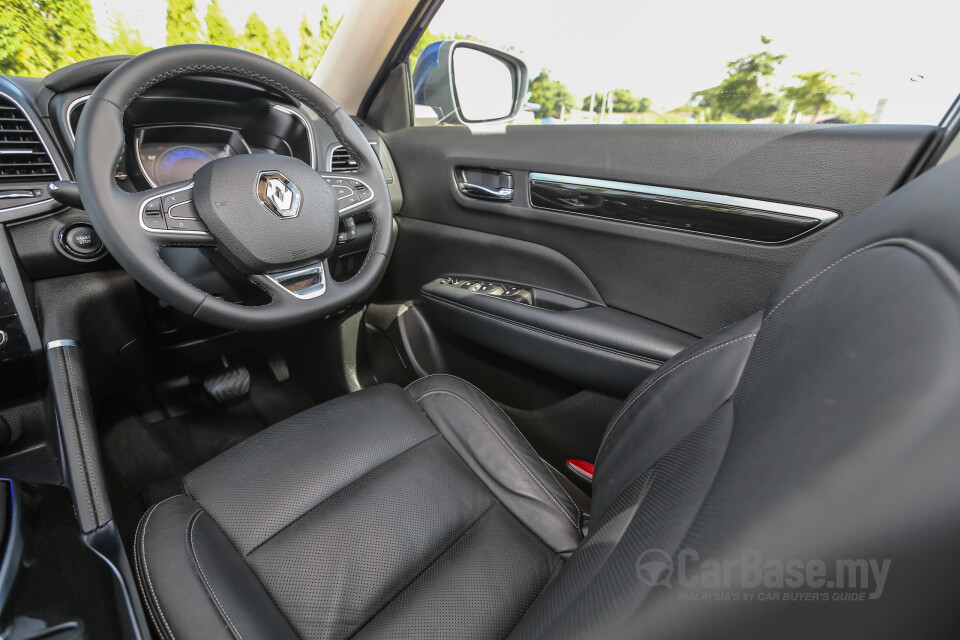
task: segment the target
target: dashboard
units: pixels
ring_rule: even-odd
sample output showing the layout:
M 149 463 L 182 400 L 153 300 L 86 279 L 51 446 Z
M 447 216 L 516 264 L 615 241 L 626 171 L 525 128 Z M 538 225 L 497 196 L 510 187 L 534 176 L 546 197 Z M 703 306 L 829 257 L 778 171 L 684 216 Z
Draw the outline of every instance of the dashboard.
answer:
M 346 181 L 357 168 L 327 124 L 314 112 L 290 96 L 256 84 L 216 75 L 196 75 L 176 78 L 157 84 L 128 106 L 124 122 L 126 145 L 116 170 L 117 186 L 132 193 L 188 180 L 201 166 L 215 159 L 242 154 L 276 154 L 296 157 L 323 174 L 343 173 Z M 81 209 L 65 208 L 51 198 L 45 186 L 52 180 L 73 180 L 73 152 L 83 111 L 98 82 L 124 60 L 100 59 L 72 65 L 43 79 L 0 77 L 0 109 L 18 113 L 23 123 L 16 125 L 36 132 L 36 142 L 30 142 L 36 168 L 22 178 L 8 178 L 9 185 L 0 183 L 0 216 L 8 229 L 25 274 L 34 280 L 87 271 L 114 269 L 116 264 L 92 233 L 91 221 Z M 402 207 L 402 196 L 395 166 L 376 130 L 356 121 L 381 161 L 394 211 Z M 358 254 L 360 260 L 344 259 L 342 273 L 348 275 L 360 264 L 371 224 L 361 206 L 355 206 L 356 241 L 344 244 L 338 251 Z M 195 273 L 206 278 L 205 268 L 170 250 L 165 257 L 176 263 L 178 274 Z
M 240 134 L 233 130 L 199 125 L 172 126 L 141 127 L 134 133 L 135 144 L 134 151 L 137 161 L 137 167 L 145 181 L 154 187 L 166 185 L 190 179 L 197 170 L 207 163 L 215 159 L 253 152 L 249 145 Z

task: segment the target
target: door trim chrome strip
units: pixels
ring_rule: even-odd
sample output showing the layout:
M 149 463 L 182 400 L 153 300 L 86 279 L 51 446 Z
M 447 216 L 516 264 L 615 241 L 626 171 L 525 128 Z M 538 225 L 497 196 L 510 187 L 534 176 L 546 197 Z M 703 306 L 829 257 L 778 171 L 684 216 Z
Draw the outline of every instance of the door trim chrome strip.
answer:
M 733 196 L 640 184 L 540 173 L 530 173 L 530 180 L 539 180 L 575 184 L 583 186 L 618 190 L 649 195 L 677 198 L 732 207 L 737 207 L 816 219 L 827 224 L 839 218 L 839 214 L 833 211 L 805 206 Z
M 838 219 L 841 215 L 834 211 L 813 207 L 720 194 L 610 180 L 588 178 L 535 172 L 530 172 L 529 177 L 530 182 L 538 181 L 631 193 L 642 196 L 689 201 L 731 209 L 740 209 L 788 216 L 817 221 L 816 225 L 800 234 L 785 241 L 790 241 L 818 230 Z M 591 216 L 633 224 L 643 223 L 602 216 Z M 590 214 L 566 209 L 565 213 L 590 216 Z M 646 224 L 676 231 L 684 231 L 671 227 Z M 531 201 L 531 206 L 535 208 L 545 208 L 535 206 Z

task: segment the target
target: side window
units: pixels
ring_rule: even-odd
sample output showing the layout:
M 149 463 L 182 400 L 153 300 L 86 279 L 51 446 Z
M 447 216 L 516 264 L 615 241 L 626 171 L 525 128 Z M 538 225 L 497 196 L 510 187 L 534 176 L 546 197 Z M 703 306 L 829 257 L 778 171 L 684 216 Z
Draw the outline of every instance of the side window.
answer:
M 960 84 L 960 66 L 953 63 L 950 20 L 911 20 L 904 12 L 868 9 L 858 0 L 837 0 L 826 7 L 748 0 L 733 6 L 706 0 L 691 0 L 680 5 L 629 0 L 557 0 L 548 5 L 502 0 L 446 0 L 409 55 L 414 84 L 414 111 L 418 125 L 458 122 L 441 99 L 418 90 L 436 66 L 438 48 L 450 40 L 484 45 L 524 60 L 529 74 L 528 90 L 513 124 L 866 124 L 871 123 L 938 124 L 956 97 Z M 910 4 L 909 16 L 942 15 L 941 0 L 917 0 Z M 472 91 L 493 95 L 496 85 L 471 77 Z

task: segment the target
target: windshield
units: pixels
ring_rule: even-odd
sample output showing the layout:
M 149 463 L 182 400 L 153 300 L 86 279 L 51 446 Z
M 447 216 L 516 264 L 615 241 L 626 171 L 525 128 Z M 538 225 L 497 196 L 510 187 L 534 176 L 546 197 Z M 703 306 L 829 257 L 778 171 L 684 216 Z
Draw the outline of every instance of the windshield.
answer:
M 326 4 L 308 0 L 272 0 L 267 5 L 259 0 L 226 0 L 222 4 L 214 0 L 42 0 L 3 0 L 3 9 L 0 13 L 0 74 L 42 77 L 57 69 L 75 62 L 104 55 L 137 54 L 166 45 L 205 43 L 241 48 L 270 58 L 308 77 L 314 72 L 350 0 L 327 0 Z

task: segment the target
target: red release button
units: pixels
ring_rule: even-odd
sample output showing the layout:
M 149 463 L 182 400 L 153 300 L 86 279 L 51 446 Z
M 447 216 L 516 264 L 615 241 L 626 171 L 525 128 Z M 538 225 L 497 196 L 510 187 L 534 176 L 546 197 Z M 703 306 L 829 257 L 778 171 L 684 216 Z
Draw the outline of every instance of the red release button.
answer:
M 580 476 L 589 481 L 592 481 L 594 472 L 594 464 L 581 460 L 568 457 L 567 462 L 568 467 Z

